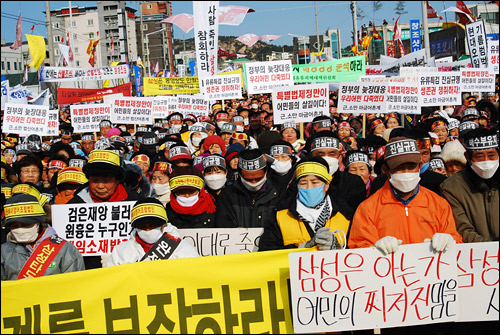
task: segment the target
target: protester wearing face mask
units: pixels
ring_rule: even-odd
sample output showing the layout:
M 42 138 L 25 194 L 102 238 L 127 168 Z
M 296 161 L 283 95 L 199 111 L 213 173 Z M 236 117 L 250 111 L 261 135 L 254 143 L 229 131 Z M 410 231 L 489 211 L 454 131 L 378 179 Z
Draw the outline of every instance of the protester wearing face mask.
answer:
M 200 152 L 201 144 L 202 141 L 209 136 L 204 127 L 199 123 L 197 123 L 191 127 L 189 138 L 188 143 L 187 141 L 187 146 L 193 156 L 197 156 Z
M 216 127 L 216 133 L 219 134 L 222 129 L 223 125 L 229 121 L 229 115 L 227 112 L 223 111 L 220 111 L 216 113 L 214 119 L 215 119 Z
M 247 149 L 240 152 L 238 162 L 238 171 L 239 179 L 233 184 L 225 188 L 218 197 L 217 206 L 216 228 L 234 228 L 239 227 L 250 228 L 263 227 L 265 220 L 270 218 L 273 213 L 273 211 L 283 195 L 278 192 L 270 180 L 267 179 L 267 160 L 263 152 L 258 149 Z
M 353 218 L 349 241 L 349 248 L 362 248 L 374 246 L 381 250 L 385 255 L 397 251 L 399 245 L 403 244 L 422 243 L 427 240 L 431 241 L 432 248 L 437 252 L 444 251 L 456 242 L 461 243 L 462 239 L 456 230 L 455 223 L 450 205 L 441 197 L 426 188 L 419 185 L 420 178 L 421 158 L 416 141 L 412 139 L 401 137 L 394 137 L 386 146 L 384 164 L 382 168 L 388 179 L 383 188 L 371 196 L 359 206 Z
M 179 229 L 188 228 L 213 228 L 215 225 L 215 217 L 216 207 L 214 199 L 203 187 L 204 183 L 203 175 L 200 170 L 191 166 L 189 167 L 179 167 L 173 170 L 170 176 L 171 201 L 166 205 L 167 214 L 170 222 Z
M 286 192 L 286 190 L 292 178 L 295 171 L 294 167 L 297 161 L 292 145 L 289 142 L 281 140 L 282 141 L 275 141 L 269 148 L 270 155 L 274 160 L 270 166 L 270 170 L 268 174 L 268 177 L 280 193 Z
M 171 129 L 175 130 L 176 132 L 180 133 L 183 125 L 183 116 L 181 113 L 177 112 L 170 114 L 167 118 L 168 128 Z
M 221 156 L 217 155 L 211 155 L 209 156 L 203 157 L 202 165 L 203 167 L 203 174 L 205 182 L 206 190 L 208 193 L 212 195 L 216 203 L 218 196 L 226 185 L 227 177 L 227 171 L 225 159 Z
M 164 206 L 170 201 L 170 194 L 171 194 L 169 182 L 169 178 L 171 169 L 171 165 L 167 162 L 159 161 L 154 164 L 152 172 L 151 186 L 154 190 L 156 194 L 156 199 L 160 201 Z
M 12 280 L 78 271 L 85 269 L 82 255 L 74 245 L 57 236 L 55 230 L 45 222 L 45 213 L 37 198 L 28 194 L 16 194 L 7 200 L 4 208 L 5 214 L 5 219 L 2 225 L 10 230 L 7 236 L 7 242 L 1 245 L 1 280 Z M 43 252 L 46 248 L 54 250 L 42 265 L 37 256 L 41 254 L 45 256 Z M 33 268 L 40 269 L 36 272 L 29 270 Z
M 295 169 L 296 180 L 294 186 L 296 190 L 295 195 L 288 198 L 286 202 L 281 204 L 272 220 L 266 223 L 259 245 L 259 251 L 289 248 L 307 248 L 316 247 L 320 250 L 326 250 L 339 249 L 346 246 L 346 239 L 350 226 L 350 222 L 339 210 L 338 205 L 328 193 L 332 177 L 328 172 L 326 161 L 320 157 L 311 157 L 300 162 Z
M 146 198 L 135 203 L 131 210 L 131 225 L 133 229 L 130 235 L 130 239 L 117 245 L 113 250 L 111 254 L 102 255 L 103 268 L 117 265 L 133 263 L 142 261 L 147 252 L 166 234 L 170 239 L 179 241 L 181 237 L 177 228 L 168 222 L 168 218 L 165 209 L 157 199 L 150 198 Z M 181 240 L 179 245 L 175 249 L 168 259 L 176 259 L 183 258 L 198 257 L 199 255 L 195 247 L 188 240 Z
M 244 132 L 246 124 L 245 123 L 245 119 L 243 116 L 239 115 L 236 115 L 232 117 L 231 122 L 233 122 L 236 126 L 235 132 Z M 249 124 L 247 121 L 247 126 Z M 246 119 L 247 120 L 248 122 L 248 119 Z
M 467 160 L 466 167 L 448 178 L 441 186 L 443 195 L 449 202 L 455 216 L 458 231 L 466 243 L 475 242 L 498 241 L 499 235 L 499 156 L 498 141 L 495 132 L 484 129 L 476 129 L 469 132 L 465 138 L 465 156 Z

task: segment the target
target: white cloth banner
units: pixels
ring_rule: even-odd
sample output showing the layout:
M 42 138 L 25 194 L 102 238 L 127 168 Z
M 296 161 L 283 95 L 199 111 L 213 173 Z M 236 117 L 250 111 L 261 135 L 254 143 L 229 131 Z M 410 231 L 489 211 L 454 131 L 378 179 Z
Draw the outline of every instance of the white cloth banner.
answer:
M 290 86 L 294 85 L 292 69 L 292 65 L 290 60 L 280 60 L 278 61 L 260 62 L 244 63 L 245 77 L 246 85 L 249 94 L 271 93 L 275 87 Z
M 488 40 L 487 45 L 488 43 L 488 67 L 492 73 L 497 74 L 498 74 L 499 70 L 499 41 L 494 41 Z
M 439 72 L 454 71 L 459 71 L 463 68 L 472 68 L 472 64 L 470 60 L 471 59 L 464 59 L 464 60 L 452 62 L 444 63 L 440 63 L 436 64 L 436 68 L 437 67 Z
M 478 21 L 467 24 L 465 29 L 469 51 L 471 63 L 473 68 L 487 68 L 487 48 L 486 35 L 485 28 L 483 19 Z
M 52 95 L 49 90 L 48 88 L 43 91 L 36 97 L 27 102 L 30 104 L 37 105 L 41 105 L 48 106 L 50 103 L 50 98 Z
M 167 118 L 167 116 L 177 111 L 178 105 L 178 97 L 174 96 L 158 96 L 153 98 L 153 107 L 152 111 L 154 119 L 163 118 Z
M 230 75 L 225 75 L 219 76 L 219 75 L 201 78 L 199 82 L 200 84 L 200 90 L 207 100 L 211 101 L 216 100 L 220 100 L 237 99 L 242 98 L 242 89 L 241 76 L 238 74 L 232 74 Z
M 217 74 L 218 51 L 219 8 L 219 1 L 193 1 L 194 31 L 195 38 L 196 58 L 197 74 L 199 79 L 209 76 L 213 76 Z
M 7 103 L 8 102 L 10 86 L 9 85 L 9 81 L 7 80 L 1 82 L 1 110 L 4 110 L 5 108 L 5 103 Z
M 435 67 L 435 58 L 426 59 L 425 48 L 420 50 L 413 52 L 398 59 L 392 62 L 388 62 L 393 58 L 384 56 L 385 62 L 383 65 L 381 57 L 381 65 L 367 65 L 367 74 L 372 74 L 394 76 L 399 74 L 400 67 Z
M 15 86 L 10 88 L 7 102 L 11 103 L 20 104 L 28 104 L 28 98 L 31 94 L 30 93 L 25 86 L 17 85 Z
M 428 106 L 462 105 L 461 88 L 461 72 L 455 71 L 453 72 L 419 72 L 419 77 L 418 81 L 419 89 L 419 104 L 421 107 Z
M 338 97 L 338 102 L 337 111 L 340 113 L 387 113 L 386 103 L 387 83 L 354 82 L 344 82 L 339 84 Z
M 117 124 L 143 124 L 152 125 L 154 120 L 153 119 L 152 112 L 153 98 L 125 97 L 120 98 L 116 98 L 112 104 L 111 113 L 111 122 Z
M 22 135 L 27 135 L 36 134 L 42 136 L 47 132 L 47 123 L 49 106 L 44 106 L 24 104 L 18 104 L 6 103 L 5 106 L 2 128 L 2 133 L 12 133 Z
M 467 92 L 495 92 L 495 74 L 489 71 L 489 69 L 461 69 L 461 87 L 462 91 Z
M 130 78 L 130 70 L 127 64 L 97 68 L 78 68 L 56 67 L 50 67 L 40 66 L 39 73 L 40 82 L 63 82 L 86 81 L 91 81 L 111 79 Z
M 392 112 L 408 114 L 420 114 L 421 112 L 418 103 L 418 90 L 417 79 L 413 82 L 402 76 L 395 76 L 389 77 L 372 75 L 374 76 L 366 76 L 360 81 L 365 82 L 371 82 L 373 83 L 378 82 L 387 83 L 387 92 L 386 96 L 387 106 L 387 112 Z M 402 74 L 404 69 L 417 69 L 415 68 L 401 68 L 400 70 Z
M 69 57 L 69 55 L 70 47 L 66 45 L 62 44 L 58 44 L 62 56 L 63 56 L 66 63 L 68 65 L 70 64 Z
M 200 94 L 188 95 L 178 95 L 178 112 L 182 113 L 185 118 L 189 114 L 193 114 L 198 118 L 201 116 L 208 116 L 209 112 L 209 101 L 204 98 L 203 94 L 199 93 Z
M 279 87 L 275 87 L 272 92 L 273 100 L 274 124 L 282 124 L 288 121 L 293 121 L 297 123 L 306 122 L 310 122 L 317 116 L 329 116 L 329 88 L 327 82 L 322 84 L 314 84 L 298 85 Z
M 74 105 L 70 105 L 71 121 L 72 125 L 74 128 L 74 132 L 79 133 L 92 132 L 96 132 L 100 131 L 99 123 L 103 120 L 110 120 L 111 116 L 111 104 L 105 104 L 96 104 Z

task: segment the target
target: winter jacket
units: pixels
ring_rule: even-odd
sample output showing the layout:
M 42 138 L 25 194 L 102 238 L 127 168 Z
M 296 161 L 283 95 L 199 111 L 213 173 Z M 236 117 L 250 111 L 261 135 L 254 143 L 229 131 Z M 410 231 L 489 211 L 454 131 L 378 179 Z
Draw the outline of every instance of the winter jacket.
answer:
M 1 245 L 1 280 L 16 280 L 23 267 L 38 245 L 45 240 L 56 234 L 56 231 L 50 226 L 43 224 L 43 234 L 40 239 L 36 242 L 33 248 L 28 244 L 21 244 L 16 242 L 12 237 L 12 233 L 7 234 L 7 242 Z M 85 270 L 83 257 L 78 250 L 73 244 L 66 242 L 62 247 L 54 259 L 55 267 L 49 268 L 45 271 L 44 276 L 63 273 Z
M 339 209 L 347 219 L 351 220 L 357 208 L 366 198 L 366 186 L 360 176 L 341 171 L 336 171 L 333 176 L 328 192 L 333 200 L 339 207 Z
M 244 187 L 239 178 L 235 183 L 230 186 L 226 186 L 220 194 L 217 201 L 216 224 L 216 228 L 235 228 L 239 227 L 248 228 L 264 227 L 264 222 L 273 216 L 277 205 L 280 201 L 283 195 L 279 193 L 269 179 L 266 181 L 260 191 L 253 194 Z
M 125 185 L 127 187 L 135 190 L 137 186 L 137 189 L 136 193 L 139 193 L 143 197 L 156 197 L 156 194 L 149 181 L 148 176 L 145 175 L 140 167 L 134 163 L 128 163 L 125 165 L 127 173 L 127 177 L 129 175 L 133 176 L 133 178 L 126 178 Z M 140 179 L 137 185 L 135 178 L 136 176 L 140 176 Z M 129 182 L 133 184 L 133 186 L 128 184 Z
M 417 194 L 404 205 L 394 194 L 388 180 L 382 188 L 362 203 L 358 208 L 353 219 L 348 244 L 349 248 L 363 248 L 372 246 L 380 239 L 386 236 L 392 236 L 402 240 L 403 244 L 421 243 L 428 238 L 432 238 L 435 233 L 446 233 L 452 235 L 456 242 L 461 243 L 463 238 L 458 234 L 450 205 L 442 197 L 420 185 Z
M 499 169 L 491 179 L 485 180 L 476 175 L 467 163 L 466 168 L 446 179 L 441 186 L 443 197 L 448 201 L 451 206 L 456 223 L 458 231 L 462 236 L 465 243 L 475 242 L 498 241 L 499 237 Z
M 441 191 L 439 187 L 440 185 L 447 177 L 441 174 L 435 172 L 429 169 L 420 174 L 421 181 L 418 183 L 422 186 L 434 192 L 439 195 L 441 195 Z M 370 190 L 370 194 L 374 194 L 381 188 L 384 186 L 387 180 L 387 174 L 381 174 L 374 179 Z
M 166 210 L 168 219 L 174 226 L 180 229 L 197 228 L 215 228 L 215 213 L 204 213 L 197 215 L 182 214 L 174 211 L 171 206 L 170 201 L 166 206 Z

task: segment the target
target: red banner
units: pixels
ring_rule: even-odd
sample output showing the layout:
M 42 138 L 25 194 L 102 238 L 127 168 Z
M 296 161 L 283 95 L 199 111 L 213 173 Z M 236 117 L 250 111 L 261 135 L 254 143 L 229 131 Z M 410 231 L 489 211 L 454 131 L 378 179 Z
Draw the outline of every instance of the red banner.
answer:
M 57 92 L 58 96 L 58 104 L 68 104 L 85 102 L 98 101 L 103 100 L 103 96 L 111 94 L 122 93 L 126 97 L 131 97 L 131 83 L 127 83 L 115 87 L 99 89 L 80 89 L 62 88 L 58 88 Z
M 395 58 L 396 56 L 395 42 L 391 40 L 388 40 L 387 43 L 387 56 L 390 57 Z

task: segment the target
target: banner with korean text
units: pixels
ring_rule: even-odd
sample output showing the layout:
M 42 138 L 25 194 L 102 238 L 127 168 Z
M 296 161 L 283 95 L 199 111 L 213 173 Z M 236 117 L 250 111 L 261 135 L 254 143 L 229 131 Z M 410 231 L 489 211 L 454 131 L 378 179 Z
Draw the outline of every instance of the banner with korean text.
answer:
M 381 65 L 367 65 L 366 74 L 373 75 L 381 75 L 394 76 L 399 74 L 400 67 L 435 67 L 435 61 L 434 56 L 427 60 L 425 48 L 406 55 L 396 60 L 396 61 Z
M 387 83 L 355 82 L 344 82 L 346 83 L 341 83 L 338 92 L 338 102 L 337 109 L 339 113 L 386 113 L 386 103 Z
M 5 108 L 5 104 L 8 100 L 9 94 L 10 85 L 8 80 L 5 80 L 1 82 L 1 110 L 4 110 Z
M 461 90 L 465 92 L 495 92 L 495 74 L 489 71 L 490 70 L 485 68 L 483 69 L 461 69 Z
M 499 71 L 499 41 L 494 41 L 488 40 L 487 45 L 488 43 L 488 67 L 492 73 L 497 74 Z
M 59 110 L 55 109 L 57 110 L 49 110 L 48 112 L 47 125 L 47 130 L 45 134 L 45 136 L 59 136 L 59 120 L 58 122 L 59 116 Z
M 169 115 L 177 111 L 178 105 L 178 97 L 172 96 L 158 96 L 153 98 L 153 108 L 152 112 L 155 119 L 160 118 L 165 118 Z
M 153 98 L 125 97 L 123 98 L 116 98 L 112 104 L 111 115 L 111 122 L 119 124 L 142 124 L 153 125 L 152 106 L 153 102 Z
M 6 103 L 3 117 L 2 128 L 2 133 L 11 133 L 29 136 L 27 135 L 36 134 L 42 136 L 47 132 L 47 126 L 49 106 L 25 104 Z
M 320 84 L 297 85 L 282 87 L 275 87 L 273 90 L 273 98 L 274 124 L 282 124 L 287 121 L 304 122 L 311 122 L 315 117 L 324 115 L 329 116 L 329 92 L 328 83 Z
M 143 82 L 144 88 L 144 96 L 157 95 L 187 94 L 201 93 L 200 92 L 198 80 L 198 77 L 145 77 Z
M 209 76 L 213 76 L 217 74 L 218 52 L 219 12 L 219 1 L 193 1 L 194 32 L 195 42 L 197 77 L 202 78 Z
M 200 90 L 207 100 L 212 101 L 217 100 L 221 100 L 238 99 L 242 97 L 242 87 L 241 76 L 238 74 L 233 74 L 229 75 L 220 75 L 205 77 L 200 80 Z
M 419 104 L 421 107 L 428 106 L 435 106 L 458 105 L 462 104 L 461 89 L 461 72 L 457 71 L 451 72 L 419 72 L 418 84 L 419 86 Z
M 123 65 L 100 67 L 102 68 L 78 68 L 56 67 L 49 67 L 41 66 L 39 70 L 39 82 L 63 82 L 86 81 L 91 81 L 111 79 L 128 78 L 130 77 L 130 69 L 128 65 L 124 64 Z
M 192 114 L 199 118 L 200 116 L 204 116 L 209 114 L 209 103 L 202 94 L 196 94 L 192 95 L 178 95 L 178 112 L 182 113 L 184 117 L 188 114 Z
M 397 76 L 387 77 L 383 76 L 381 77 L 373 75 L 374 76 L 365 76 L 361 81 L 374 83 L 377 82 L 387 83 L 386 103 L 386 108 L 388 113 L 392 112 L 408 114 L 420 114 L 421 112 L 418 103 L 418 86 L 415 80 L 414 83 L 408 80 L 408 78 L 401 76 Z
M 310 64 L 293 64 L 293 81 L 296 83 L 343 82 L 350 81 L 359 81 L 359 77 L 366 74 L 366 65 L 365 56 L 356 56 L 347 58 Z
M 289 86 L 294 86 L 291 60 L 279 60 L 279 61 L 243 63 L 245 78 L 245 85 L 249 94 L 271 93 L 274 87 Z
M 487 68 L 487 43 L 485 27 L 483 19 L 478 21 L 467 24 L 465 29 L 470 58 L 473 68 Z
M 74 128 L 74 132 L 80 133 L 89 132 L 95 132 L 100 131 L 99 123 L 103 120 L 110 120 L 111 114 L 111 104 L 86 104 L 84 105 L 70 105 L 71 121 L 72 125 Z
M 128 83 L 114 87 L 99 89 L 86 89 L 64 88 L 57 88 L 58 104 L 69 104 L 86 102 L 97 101 L 102 101 L 104 96 L 111 94 L 123 93 L 123 96 L 131 96 L 131 83 Z

